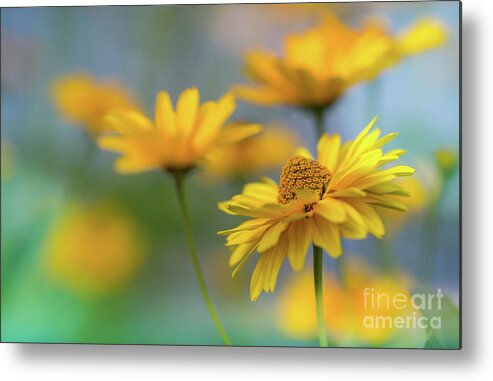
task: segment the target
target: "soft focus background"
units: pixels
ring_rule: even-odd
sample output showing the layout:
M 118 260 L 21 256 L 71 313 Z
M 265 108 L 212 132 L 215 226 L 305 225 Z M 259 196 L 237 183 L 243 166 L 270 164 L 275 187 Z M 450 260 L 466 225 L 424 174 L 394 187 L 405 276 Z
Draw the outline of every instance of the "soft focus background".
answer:
M 448 29 L 449 40 L 439 48 L 408 59 L 381 75 L 375 82 L 354 87 L 326 114 L 326 127 L 349 140 L 378 113 L 378 126 L 385 132 L 398 131 L 400 135 L 391 145 L 409 150 L 402 161 L 417 167 L 411 210 L 404 216 L 388 215 L 388 233 L 384 241 L 372 239 L 344 243 L 347 257 L 373 268 L 371 277 L 385 267 L 389 256 L 414 289 L 441 290 L 457 305 L 459 297 L 459 179 L 457 169 L 445 173 L 439 165 L 459 155 L 459 75 L 458 4 L 453 1 L 391 4 L 378 3 L 326 5 L 248 5 L 2 9 L 1 116 L 1 154 L 2 341 L 186 344 L 221 344 L 200 296 L 185 244 L 172 182 L 159 172 L 127 177 L 115 174 L 112 169 L 113 155 L 96 149 L 84 131 L 66 123 L 54 109 L 50 95 L 50 86 L 59 76 L 76 72 L 88 72 L 100 78 L 114 78 L 131 90 L 146 111 L 152 113 L 155 93 L 166 88 L 175 98 L 185 87 L 198 86 L 202 99 L 216 99 L 234 83 L 243 83 L 242 62 L 245 49 L 265 46 L 279 51 L 285 34 L 312 26 L 319 13 L 329 9 L 354 26 L 371 16 L 385 19 L 394 32 L 425 16 L 436 18 Z M 240 190 L 242 181 L 198 173 L 189 184 L 188 192 L 202 265 L 216 307 L 235 345 L 317 345 L 317 340 L 294 334 L 287 328 L 285 299 L 291 285 L 292 271 L 284 266 L 275 294 L 263 295 L 256 304 L 249 301 L 249 281 L 253 263 L 247 264 L 238 277 L 232 280 L 224 240 L 215 233 L 239 222 L 217 211 L 216 204 Z M 234 118 L 283 126 L 299 136 L 298 142 L 314 150 L 314 133 L 308 115 L 288 108 L 263 108 L 239 102 Z M 409 332 L 382 346 L 424 346 Z M 334 345 L 368 345 L 375 343 L 356 335 L 351 340 L 334 338 Z M 327 275 L 336 271 L 335 260 L 325 260 Z M 62 255 L 69 249 L 80 254 L 75 260 Z M 268 172 L 278 181 L 279 168 Z M 97 256 L 100 250 L 108 254 L 103 261 Z

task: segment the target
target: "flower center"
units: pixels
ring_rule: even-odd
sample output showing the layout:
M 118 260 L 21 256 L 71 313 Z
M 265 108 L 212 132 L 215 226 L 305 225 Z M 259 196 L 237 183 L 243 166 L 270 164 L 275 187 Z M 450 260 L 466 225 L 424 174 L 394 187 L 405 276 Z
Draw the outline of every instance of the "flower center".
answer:
M 331 174 L 329 170 L 318 162 L 314 160 L 300 156 L 294 156 L 285 163 L 281 172 L 278 196 L 278 201 L 282 204 L 286 204 L 296 199 L 296 195 L 293 190 L 300 189 L 306 189 L 316 191 L 322 196 L 326 189 L 331 177 Z

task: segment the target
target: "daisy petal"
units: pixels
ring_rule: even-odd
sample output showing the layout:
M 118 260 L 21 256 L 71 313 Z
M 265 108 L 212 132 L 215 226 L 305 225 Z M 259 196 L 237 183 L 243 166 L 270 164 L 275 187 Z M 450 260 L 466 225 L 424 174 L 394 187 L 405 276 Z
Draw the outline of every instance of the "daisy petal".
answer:
M 183 136 L 187 136 L 190 134 L 195 123 L 199 107 L 199 93 L 197 88 L 191 88 L 182 92 L 178 99 L 176 109 L 176 117 L 178 125 L 178 133 Z
M 313 242 L 318 246 L 323 248 L 331 257 L 336 258 L 342 254 L 342 247 L 341 243 L 339 230 L 338 226 L 333 224 L 317 215 L 315 215 L 312 220 Z
M 346 219 L 346 212 L 342 202 L 338 200 L 334 199 L 330 197 L 327 197 L 317 203 L 314 207 L 314 212 L 324 218 L 328 221 L 335 223 L 343 223 Z
M 299 271 L 303 269 L 307 252 L 312 237 L 309 227 L 304 220 L 293 222 L 289 225 L 286 235 L 288 243 L 288 248 L 287 253 L 291 266 L 294 271 Z

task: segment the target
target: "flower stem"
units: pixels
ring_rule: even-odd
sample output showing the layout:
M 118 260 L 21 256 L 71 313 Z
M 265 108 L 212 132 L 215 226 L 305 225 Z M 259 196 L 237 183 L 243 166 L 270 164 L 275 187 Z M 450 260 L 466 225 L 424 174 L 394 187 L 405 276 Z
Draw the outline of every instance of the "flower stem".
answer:
M 314 260 L 313 265 L 316 305 L 317 325 L 320 347 L 328 347 L 328 342 L 325 327 L 323 301 L 323 253 L 322 249 L 314 244 L 313 247 L 313 256 Z M 323 122 L 324 108 L 314 108 L 313 110 L 315 118 L 315 124 L 317 135 L 317 141 L 321 138 L 325 131 Z
M 328 347 L 328 342 L 325 327 L 324 315 L 323 300 L 323 253 L 320 247 L 313 245 L 314 267 L 314 279 L 315 293 L 316 303 L 317 325 L 318 330 L 319 342 L 321 347 Z
M 185 234 L 194 268 L 200 290 L 207 307 L 217 329 L 226 345 L 232 345 L 232 343 L 225 331 L 210 298 L 205 282 L 200 266 L 193 237 L 190 218 L 187 205 L 184 188 L 185 171 L 177 171 L 173 173 L 183 222 Z
M 315 122 L 317 137 L 317 141 L 320 139 L 325 132 L 323 120 L 324 114 L 325 109 L 321 107 L 319 108 L 314 108 L 313 110 L 315 117 Z

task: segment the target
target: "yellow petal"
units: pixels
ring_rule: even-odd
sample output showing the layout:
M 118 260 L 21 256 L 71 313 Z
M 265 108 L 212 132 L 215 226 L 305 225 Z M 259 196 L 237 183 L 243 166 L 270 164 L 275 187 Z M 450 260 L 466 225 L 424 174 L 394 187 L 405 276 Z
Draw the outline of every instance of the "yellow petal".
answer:
M 293 154 L 293 156 L 301 156 L 313 160 L 313 157 L 309 150 L 304 147 L 299 147 L 297 148 L 296 148 Z
M 385 229 L 382 221 L 380 217 L 374 209 L 370 206 L 361 201 L 353 201 L 352 204 L 353 206 L 359 213 L 363 218 L 371 233 L 378 238 L 382 238 L 385 233 Z
M 224 145 L 233 144 L 250 137 L 256 135 L 262 131 L 262 126 L 259 124 L 232 124 L 223 128 L 220 132 L 216 142 L 217 145 Z
M 337 198 L 348 198 L 363 197 L 367 194 L 365 192 L 358 188 L 353 187 L 349 187 L 347 188 L 335 191 L 330 193 L 330 197 Z
M 284 102 L 285 98 L 282 93 L 271 88 L 262 86 L 257 87 L 238 85 L 232 87 L 232 91 L 238 98 L 254 103 L 266 106 L 270 106 L 280 104 Z
M 325 165 L 333 174 L 336 169 L 338 160 L 341 143 L 341 138 L 339 134 L 332 135 L 324 134 L 319 141 L 317 147 L 318 157 L 318 161 Z
M 256 228 L 248 230 L 243 230 L 234 232 L 228 235 L 227 240 L 226 246 L 234 246 L 247 243 L 254 242 L 259 242 L 269 227 L 269 225 L 262 225 Z
M 389 194 L 403 196 L 409 196 L 409 193 L 406 191 L 399 185 L 392 183 L 386 183 L 377 185 L 374 186 L 366 189 L 367 192 L 381 195 L 385 194 Z
M 275 224 L 268 229 L 263 235 L 256 250 L 260 253 L 262 253 L 270 249 L 277 244 L 280 238 L 281 234 L 285 231 L 288 226 L 288 223 L 282 221 Z
M 148 162 L 140 160 L 135 160 L 129 159 L 125 157 L 122 157 L 115 162 L 114 167 L 115 171 L 122 174 L 135 174 L 145 172 L 151 170 L 158 169 L 159 165 L 156 163 Z
M 194 139 L 194 145 L 196 149 L 202 149 L 206 147 L 218 137 L 220 131 L 224 124 L 234 111 L 236 104 L 233 95 L 230 93 L 226 93 L 221 99 L 216 102 L 207 102 L 201 107 L 197 123 Z
M 256 243 L 254 242 L 250 242 L 252 243 L 249 243 L 237 246 L 233 251 L 230 257 L 229 264 L 232 267 L 236 265 L 246 257 L 244 256 L 250 256 L 248 255 L 252 254 L 256 247 Z
M 216 234 L 221 235 L 227 235 L 234 232 L 245 230 L 250 230 L 255 229 L 265 224 L 268 220 L 264 218 L 260 219 L 256 219 L 248 220 L 240 224 L 238 227 L 231 229 L 220 231 Z
M 392 198 L 388 196 L 372 195 L 373 196 L 367 198 L 369 204 L 370 203 L 374 206 L 376 206 L 395 210 L 404 212 L 408 209 L 407 206 L 400 201 L 394 198 Z
M 313 240 L 316 245 L 323 248 L 330 256 L 336 258 L 342 254 L 342 247 L 341 243 L 339 230 L 338 226 L 315 214 L 311 220 L 313 236 Z
M 176 133 L 176 125 L 175 114 L 173 110 L 173 105 L 169 93 L 164 91 L 159 93 L 156 98 L 155 115 L 155 120 L 157 128 L 168 134 L 172 136 Z
M 350 223 L 360 227 L 361 228 L 367 231 L 367 226 L 363 218 L 357 210 L 351 205 L 347 202 L 343 202 L 340 204 L 342 204 L 346 212 L 347 218 L 346 223 Z
M 330 197 L 327 197 L 317 203 L 314 207 L 314 212 L 322 217 L 328 221 L 335 223 L 343 223 L 346 219 L 346 212 L 343 206 L 341 201 L 334 199 Z
M 111 126 L 113 130 L 123 135 L 133 135 L 151 131 L 154 127 L 152 121 L 143 114 L 138 111 L 134 110 L 112 110 L 105 118 L 105 123 Z
M 262 291 L 269 292 L 273 292 L 275 288 L 276 283 L 279 272 L 286 256 L 285 244 L 281 243 L 281 244 L 264 253 L 259 255 L 259 259 L 252 275 L 250 286 L 250 295 L 252 301 L 256 301 L 260 295 Z
M 291 266 L 295 272 L 303 269 L 308 248 L 311 241 L 311 230 L 305 219 L 290 224 L 286 234 L 287 242 L 288 240 L 288 249 L 287 253 Z
M 127 142 L 119 136 L 101 136 L 97 141 L 99 147 L 103 149 L 118 152 L 124 152 L 127 146 Z
M 190 88 L 182 92 L 177 102 L 176 111 L 176 118 L 178 125 L 178 133 L 183 136 L 188 136 L 194 126 L 199 106 L 199 92 L 197 88 Z
M 425 18 L 415 23 L 403 33 L 398 40 L 398 45 L 402 54 L 408 55 L 417 54 L 436 47 L 444 43 L 447 38 L 447 33 L 445 27 L 437 21 L 429 18 Z

